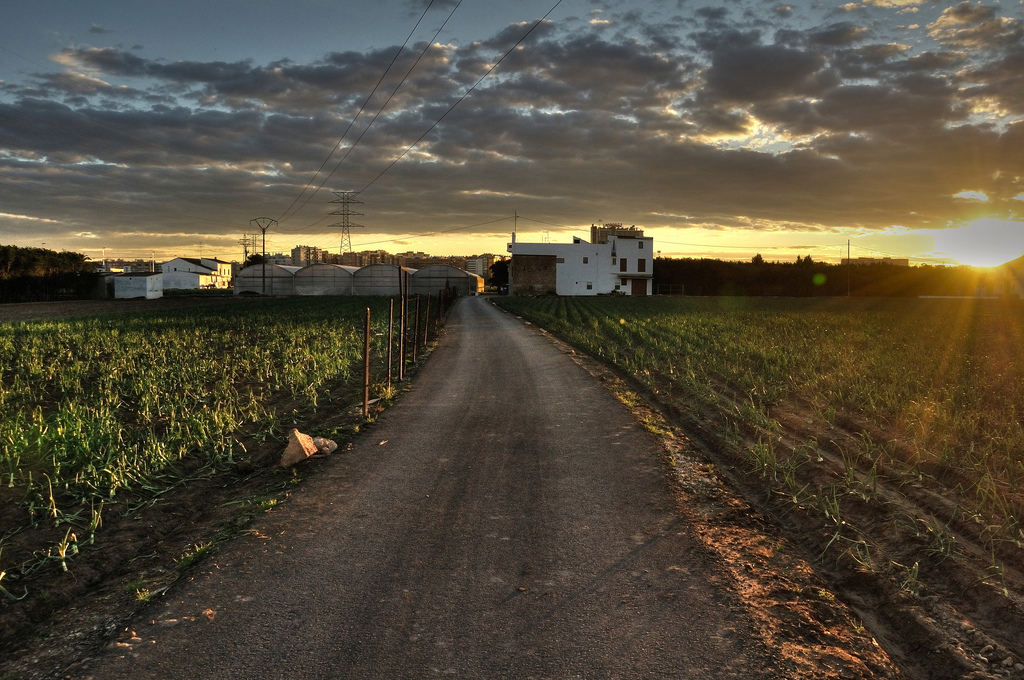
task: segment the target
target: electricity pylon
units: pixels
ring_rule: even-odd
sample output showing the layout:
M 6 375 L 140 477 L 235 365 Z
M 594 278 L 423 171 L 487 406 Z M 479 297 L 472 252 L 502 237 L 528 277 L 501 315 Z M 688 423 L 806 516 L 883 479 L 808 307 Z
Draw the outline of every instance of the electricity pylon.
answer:
M 331 191 L 338 197 L 330 202 L 340 204 L 340 208 L 330 213 L 330 215 L 341 216 L 341 221 L 330 226 L 341 228 L 340 253 L 348 252 L 352 252 L 351 237 L 350 228 L 362 228 L 363 225 L 355 224 L 350 221 L 350 217 L 355 216 L 362 216 L 364 213 L 354 212 L 351 207 L 353 205 L 362 205 L 362 202 L 355 199 L 358 192 L 350 191 Z

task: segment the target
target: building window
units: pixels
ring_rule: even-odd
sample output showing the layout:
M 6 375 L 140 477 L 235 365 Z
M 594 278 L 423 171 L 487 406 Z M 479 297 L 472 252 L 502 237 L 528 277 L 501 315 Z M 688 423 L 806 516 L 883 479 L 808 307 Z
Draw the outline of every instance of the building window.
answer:
M 620 272 L 626 272 L 627 270 L 627 262 L 628 262 L 627 258 L 621 258 L 619 261 L 620 268 Z
M 641 258 L 642 259 L 638 259 L 637 266 L 637 271 L 640 272 L 645 272 L 646 270 L 646 260 Z
M 591 282 L 588 282 L 586 285 L 586 289 L 588 290 L 592 290 L 593 288 L 593 286 Z
M 642 241 L 638 241 L 638 247 L 639 249 L 643 249 L 644 245 L 644 242 Z
M 588 264 L 589 262 L 589 258 L 585 256 L 583 258 L 583 264 Z
M 617 264 L 617 259 L 618 258 L 614 257 L 612 259 L 612 264 L 613 266 Z
M 555 263 L 564 263 L 565 261 L 564 257 L 556 257 Z

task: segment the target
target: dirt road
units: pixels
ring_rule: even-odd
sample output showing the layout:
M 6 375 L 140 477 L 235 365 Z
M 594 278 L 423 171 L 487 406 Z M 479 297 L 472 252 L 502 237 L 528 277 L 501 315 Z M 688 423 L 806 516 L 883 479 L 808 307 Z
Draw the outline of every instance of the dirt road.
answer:
M 675 508 L 657 443 L 603 387 L 545 339 L 476 297 L 457 305 L 446 336 L 405 397 L 291 499 L 203 564 L 190 580 L 171 591 L 104 652 L 75 670 L 76 678 L 419 678 L 443 675 L 465 678 L 596 677 L 635 678 L 782 677 L 718 568 L 690 534 Z

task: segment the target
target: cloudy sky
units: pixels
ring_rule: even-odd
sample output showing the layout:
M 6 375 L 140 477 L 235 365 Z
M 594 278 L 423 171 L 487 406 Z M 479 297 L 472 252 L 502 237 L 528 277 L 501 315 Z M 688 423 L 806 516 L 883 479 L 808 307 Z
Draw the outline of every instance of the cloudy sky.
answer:
M 1024 8 L 1022 0 L 938 3 L 903 0 L 826 1 L 776 0 L 586 2 L 582 0 L 288 0 L 100 0 L 89 2 L 6 0 L 0 25 L 0 243 L 127 257 L 212 256 L 237 260 L 258 216 L 276 220 L 266 231 L 268 252 L 304 244 L 339 250 L 337 191 L 358 191 L 352 248 L 442 254 L 502 253 L 514 228 L 520 240 L 567 241 L 600 221 L 643 226 L 663 255 L 791 260 L 800 255 L 835 261 L 849 250 L 854 257 L 909 257 L 916 261 L 993 265 L 1021 256 L 1024 250 Z

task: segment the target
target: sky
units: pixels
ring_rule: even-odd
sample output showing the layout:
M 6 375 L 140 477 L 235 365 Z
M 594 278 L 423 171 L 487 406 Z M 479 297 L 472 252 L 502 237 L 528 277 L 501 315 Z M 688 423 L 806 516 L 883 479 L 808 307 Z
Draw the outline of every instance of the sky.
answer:
M 310 244 L 337 253 L 342 241 L 340 192 L 353 192 L 351 242 L 353 250 L 421 251 L 436 255 L 503 254 L 514 230 L 519 241 L 569 242 L 600 222 L 642 227 L 662 256 L 791 261 L 800 255 L 833 262 L 845 257 L 898 257 L 921 263 L 993 266 L 1024 255 L 1024 0 L 936 3 L 913 0 L 814 1 L 754 0 L 635 0 L 630 2 L 449 0 L 179 0 L 173 3 L 144 0 L 5 0 L 0 25 L 0 244 L 51 248 L 110 258 L 243 257 L 242 240 L 254 233 L 270 253 Z

